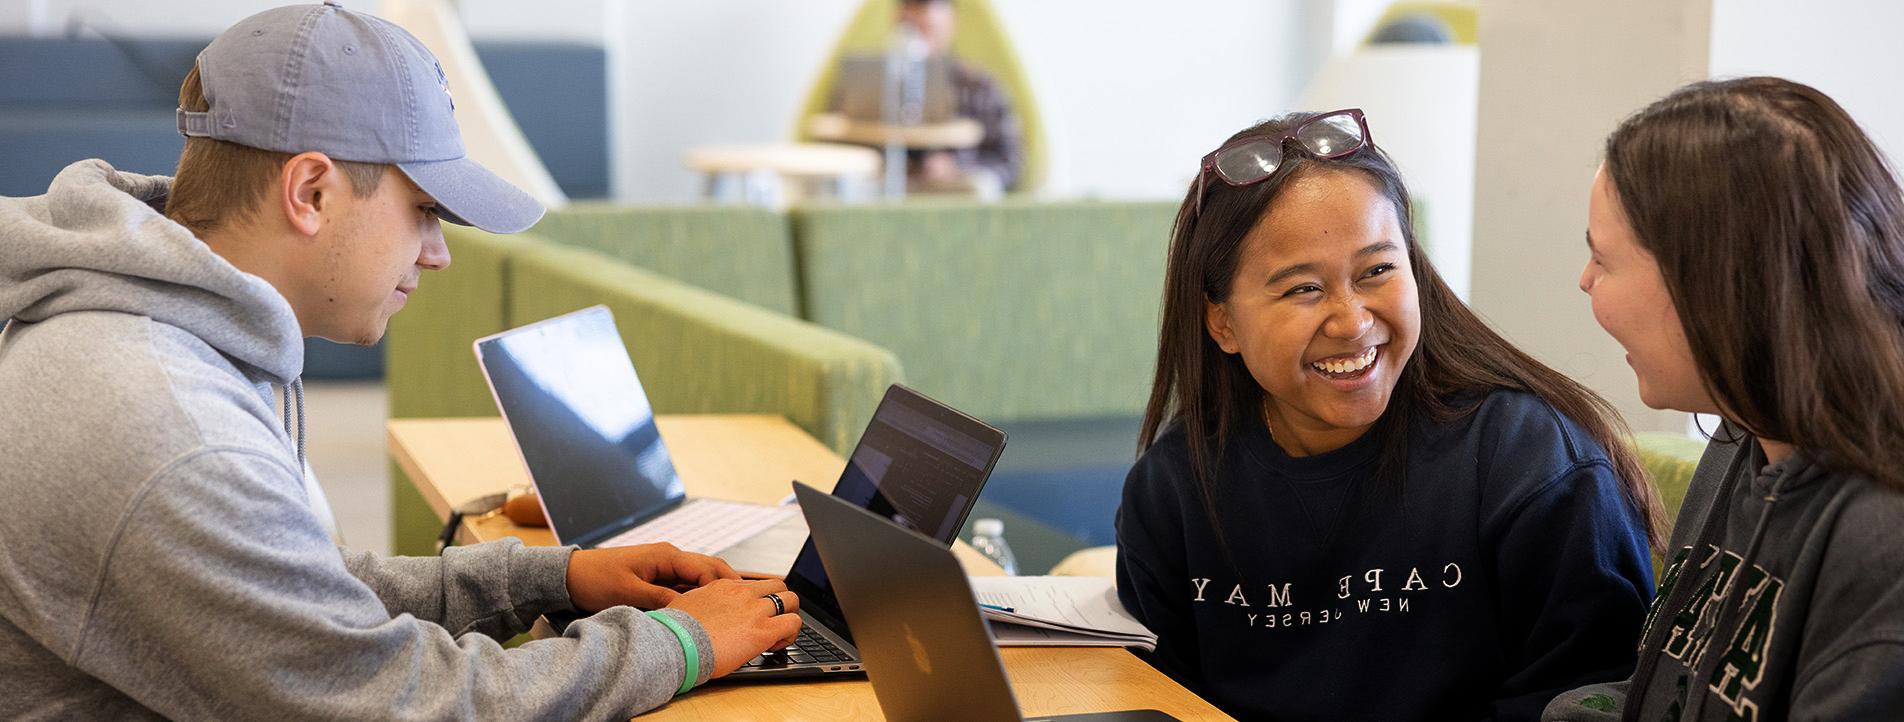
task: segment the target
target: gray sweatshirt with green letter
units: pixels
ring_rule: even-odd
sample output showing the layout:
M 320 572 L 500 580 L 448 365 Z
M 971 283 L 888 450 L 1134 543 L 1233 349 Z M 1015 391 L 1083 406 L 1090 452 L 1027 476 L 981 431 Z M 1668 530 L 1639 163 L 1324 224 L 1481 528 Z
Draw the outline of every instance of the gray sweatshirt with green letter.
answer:
M 65 168 L 42 197 L 0 199 L 0 320 L 13 319 L 0 337 L 0 690 L 0 718 L 462 718 L 501 719 L 626 717 L 664 703 L 684 679 L 684 651 L 669 628 L 631 608 L 615 608 L 571 625 L 563 636 L 505 650 L 497 640 L 520 633 L 542 612 L 568 610 L 567 548 L 528 548 L 512 541 L 454 549 L 440 558 L 391 558 L 341 551 L 331 541 L 307 496 L 301 441 L 273 406 L 274 387 L 291 398 L 303 362 L 301 334 L 289 304 L 266 282 L 227 263 L 184 228 L 161 216 L 170 180 L 117 172 L 96 159 Z M 710 675 L 713 657 L 705 631 L 686 614 L 669 611 L 702 646 L 697 682 Z
M 1642 633 L 1637 668 L 1628 681 L 1586 687 L 1559 695 L 1541 716 L 1548 722 L 1712 722 L 1772 720 L 1904 720 L 1904 551 L 1896 537 L 1904 522 L 1904 492 L 1859 475 L 1830 470 L 1800 450 L 1778 464 L 1769 464 L 1756 440 L 1727 424 L 1704 453 L 1677 519 L 1660 587 Z

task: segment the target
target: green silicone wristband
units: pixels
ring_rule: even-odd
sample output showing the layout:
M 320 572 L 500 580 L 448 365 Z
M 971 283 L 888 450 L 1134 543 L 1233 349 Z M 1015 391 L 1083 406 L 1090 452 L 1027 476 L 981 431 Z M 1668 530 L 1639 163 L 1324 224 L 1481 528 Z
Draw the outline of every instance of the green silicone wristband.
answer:
M 675 620 L 660 610 L 646 611 L 647 615 L 658 621 L 671 630 L 678 640 L 683 650 L 685 667 L 683 681 L 675 696 L 679 696 L 692 690 L 699 673 L 699 657 L 697 646 L 688 631 Z

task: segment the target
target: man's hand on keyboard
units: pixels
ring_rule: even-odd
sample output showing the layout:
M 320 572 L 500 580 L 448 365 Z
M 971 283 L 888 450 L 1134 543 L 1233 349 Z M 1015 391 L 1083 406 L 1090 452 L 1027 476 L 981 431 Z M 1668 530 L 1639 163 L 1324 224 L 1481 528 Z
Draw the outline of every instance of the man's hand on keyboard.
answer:
M 682 594 L 676 589 L 695 589 L 721 579 L 739 580 L 739 576 L 723 559 L 682 551 L 667 542 L 633 546 L 577 550 L 571 554 L 566 579 L 572 605 L 579 610 L 591 613 L 619 605 L 628 605 L 644 609 L 659 609 L 667 606 Z
M 681 595 L 669 606 L 690 615 L 701 624 L 711 640 L 715 662 L 714 677 L 725 676 L 765 651 L 783 648 L 792 643 L 800 632 L 802 621 L 798 613 L 800 599 L 780 581 L 728 581 L 722 580 Z M 767 596 L 771 594 L 780 599 L 778 606 Z

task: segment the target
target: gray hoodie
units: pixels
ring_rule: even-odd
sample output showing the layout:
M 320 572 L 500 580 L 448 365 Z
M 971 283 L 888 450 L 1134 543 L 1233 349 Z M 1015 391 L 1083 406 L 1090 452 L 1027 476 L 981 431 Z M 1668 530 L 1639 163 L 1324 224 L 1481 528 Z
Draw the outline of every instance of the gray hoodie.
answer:
M 539 613 L 571 609 L 565 581 L 569 548 L 527 548 L 512 540 L 451 550 L 440 558 L 394 558 L 340 551 L 331 541 L 305 490 L 301 422 L 293 435 L 289 416 L 301 410 L 302 339 L 291 308 L 271 285 L 228 264 L 185 229 L 160 215 L 170 180 L 122 173 L 95 159 L 65 168 L 42 197 L 0 199 L 0 320 L 14 319 L 0 336 L 0 676 L 0 718 L 593 718 L 624 717 L 664 703 L 683 681 L 683 649 L 666 626 L 630 608 L 615 608 L 569 626 L 563 636 L 505 650 L 497 640 L 520 633 Z M 710 676 L 713 656 L 705 630 L 686 614 L 670 611 L 703 649 L 696 682 Z M 285 398 L 283 417 L 274 408 L 274 385 Z
M 1599 722 L 1624 719 L 1648 722 L 1724 722 L 1730 720 L 1904 720 L 1904 549 L 1896 536 L 1904 526 L 1904 493 L 1860 476 L 1831 471 L 1799 451 L 1776 465 L 1768 465 L 1757 440 L 1727 425 L 1706 449 L 1672 532 L 1671 553 L 1641 639 L 1638 666 L 1629 681 L 1581 688 L 1561 695 L 1550 703 L 1541 718 L 1550 722 Z

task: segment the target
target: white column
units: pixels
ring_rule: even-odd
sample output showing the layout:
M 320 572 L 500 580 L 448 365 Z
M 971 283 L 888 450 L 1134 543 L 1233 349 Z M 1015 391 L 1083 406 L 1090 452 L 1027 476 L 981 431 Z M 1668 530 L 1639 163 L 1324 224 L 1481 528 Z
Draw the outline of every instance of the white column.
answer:
M 1584 236 L 1589 189 L 1605 137 L 1621 119 L 1684 83 L 1706 76 L 1712 0 L 1603 0 L 1589 4 L 1562 0 L 1483 0 L 1480 17 L 1480 68 L 1471 301 L 1477 310 L 1518 346 L 1612 400 L 1635 430 L 1683 431 L 1685 414 L 1650 410 L 1639 401 L 1635 379 L 1620 347 L 1594 322 L 1586 296 L 1577 290 L 1577 278 L 1587 258 Z

